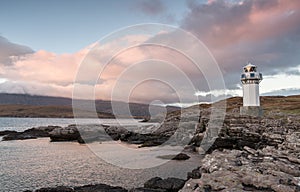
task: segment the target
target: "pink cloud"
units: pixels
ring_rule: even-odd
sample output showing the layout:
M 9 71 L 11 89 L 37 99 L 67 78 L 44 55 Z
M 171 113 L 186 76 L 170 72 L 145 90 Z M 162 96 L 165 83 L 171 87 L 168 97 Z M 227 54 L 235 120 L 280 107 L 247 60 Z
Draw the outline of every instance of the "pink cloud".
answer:
M 4 67 L 5 71 L 4 77 L 7 78 L 16 80 L 29 81 L 44 83 L 50 83 L 64 85 L 71 84 L 75 76 L 77 68 L 81 61 L 84 57 L 87 51 L 88 50 L 83 50 L 78 52 L 74 54 L 66 54 L 58 55 L 42 50 L 35 53 L 28 55 L 24 56 L 20 59 L 14 62 L 14 65 Z
M 216 58 L 225 75 L 227 75 L 226 79 L 228 87 L 232 87 L 238 83 L 238 79 L 233 77 L 238 77 L 241 68 L 246 62 L 250 60 L 257 64 L 263 72 L 271 74 L 277 71 L 282 71 L 290 67 L 294 67 L 299 65 L 299 48 L 300 41 L 299 37 L 300 29 L 300 1 L 290 0 L 242 0 L 239 2 L 233 3 L 223 0 L 213 1 L 207 4 L 200 4 L 192 3 L 189 7 L 189 12 L 182 22 L 182 27 L 196 35 L 199 39 L 205 43 Z

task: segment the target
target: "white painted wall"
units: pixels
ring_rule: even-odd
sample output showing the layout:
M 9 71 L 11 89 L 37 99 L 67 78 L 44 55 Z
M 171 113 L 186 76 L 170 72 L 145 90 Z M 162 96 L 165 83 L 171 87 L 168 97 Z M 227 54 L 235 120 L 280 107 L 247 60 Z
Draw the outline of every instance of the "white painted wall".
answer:
M 243 106 L 260 106 L 259 91 L 259 85 L 254 83 L 252 84 L 243 84 Z

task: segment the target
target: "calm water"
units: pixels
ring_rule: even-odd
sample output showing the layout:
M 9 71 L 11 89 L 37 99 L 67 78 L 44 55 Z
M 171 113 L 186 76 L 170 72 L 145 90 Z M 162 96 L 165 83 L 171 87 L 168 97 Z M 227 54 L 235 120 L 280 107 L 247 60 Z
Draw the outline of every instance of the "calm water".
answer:
M 193 155 L 191 159 L 183 162 L 175 161 L 171 161 L 158 167 L 146 169 L 128 169 L 109 164 L 94 154 L 87 145 L 81 145 L 75 142 L 69 142 L 51 143 L 47 137 L 41 139 L 18 141 L 0 141 L 0 148 L 1 153 L 0 160 L 0 165 L 1 169 L 0 176 L 0 192 L 15 191 L 22 191 L 27 189 L 32 190 L 42 187 L 47 187 L 61 185 L 75 186 L 80 185 L 84 185 L 94 183 L 103 183 L 113 185 L 122 186 L 129 189 L 133 187 L 142 186 L 145 181 L 153 177 L 158 176 L 165 178 L 172 177 L 186 178 L 186 173 L 199 165 L 200 157 Z M 22 118 L 0 118 L 0 130 L 22 130 L 43 125 L 57 125 L 64 126 L 69 124 L 76 123 L 71 119 L 50 119 L 44 118 L 40 119 Z M 111 143 L 102 144 L 96 143 L 94 145 L 105 147 L 109 150 L 115 144 Z M 85 124 L 95 123 L 96 120 L 82 119 L 80 123 Z M 112 124 L 117 123 L 112 120 L 104 120 L 106 124 Z M 134 123 L 125 119 L 123 123 Z M 112 155 L 123 152 L 113 151 Z M 166 155 L 173 151 L 170 150 L 165 152 Z M 142 159 L 147 160 L 147 154 Z M 131 160 L 134 164 L 136 159 Z
M 121 119 L 117 121 L 113 119 L 88 119 L 84 118 L 80 119 L 81 118 L 75 120 L 71 118 L 18 118 L 0 117 L 0 131 L 7 130 L 23 131 L 29 128 L 43 126 L 53 125 L 62 126 L 66 126 L 72 124 L 78 123 L 79 124 L 119 124 L 117 123 L 126 124 L 137 124 L 139 120 L 127 119 Z

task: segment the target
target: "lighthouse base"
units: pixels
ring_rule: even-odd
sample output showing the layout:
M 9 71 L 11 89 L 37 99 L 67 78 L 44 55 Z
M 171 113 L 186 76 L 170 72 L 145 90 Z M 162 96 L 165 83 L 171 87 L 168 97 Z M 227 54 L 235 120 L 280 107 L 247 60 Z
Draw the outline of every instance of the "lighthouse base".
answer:
M 259 106 L 242 106 L 244 107 L 240 107 L 240 115 L 250 116 L 259 117 L 263 115 L 263 109 Z

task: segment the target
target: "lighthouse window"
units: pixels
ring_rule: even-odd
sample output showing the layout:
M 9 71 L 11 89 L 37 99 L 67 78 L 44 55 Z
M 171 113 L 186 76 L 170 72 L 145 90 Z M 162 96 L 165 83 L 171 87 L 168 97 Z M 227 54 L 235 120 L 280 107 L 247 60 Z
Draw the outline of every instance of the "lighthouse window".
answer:
M 255 77 L 255 74 L 254 73 L 250 73 L 250 77 L 253 78 Z
M 245 74 L 242 74 L 241 77 L 242 79 L 246 78 Z

